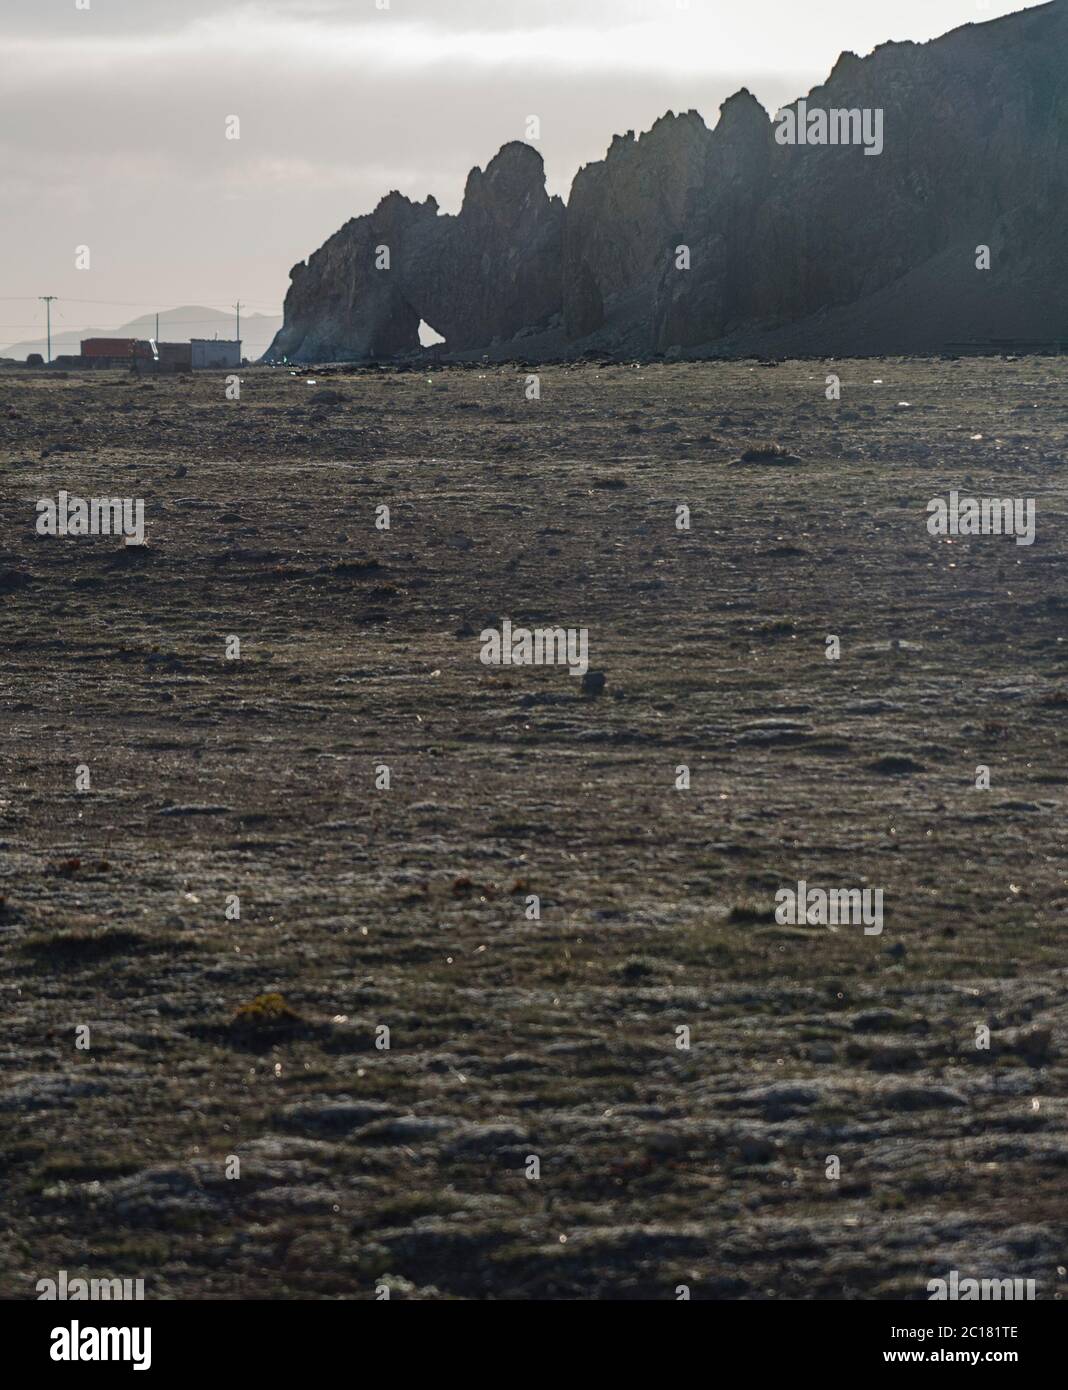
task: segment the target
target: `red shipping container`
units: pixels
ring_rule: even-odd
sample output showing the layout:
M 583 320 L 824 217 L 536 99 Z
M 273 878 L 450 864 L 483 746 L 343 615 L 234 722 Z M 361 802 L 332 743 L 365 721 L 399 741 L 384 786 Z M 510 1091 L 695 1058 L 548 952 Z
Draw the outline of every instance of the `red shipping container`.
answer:
M 120 357 L 133 355 L 136 340 L 128 339 L 115 339 L 95 338 L 81 341 L 81 354 L 85 357 Z

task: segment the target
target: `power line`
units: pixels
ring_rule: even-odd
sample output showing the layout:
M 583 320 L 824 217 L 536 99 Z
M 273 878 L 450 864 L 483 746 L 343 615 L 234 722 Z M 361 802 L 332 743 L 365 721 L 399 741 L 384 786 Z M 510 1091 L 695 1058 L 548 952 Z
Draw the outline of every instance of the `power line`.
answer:
M 49 365 L 51 362 L 51 304 L 57 297 L 53 295 L 39 296 L 42 301 L 46 303 L 47 329 L 47 358 Z
M 116 301 L 81 299 L 63 296 L 64 302 L 72 304 L 93 304 L 114 307 L 141 307 L 152 309 L 159 303 L 158 299 L 151 301 Z M 277 311 L 278 301 L 242 302 L 244 308 Z M 208 294 L 185 296 L 186 302 L 223 301 L 228 296 Z M 33 302 L 41 297 L 33 296 L 0 296 L 0 302 Z
M 171 325 L 176 332 L 188 327 L 219 327 L 220 319 L 211 320 L 185 320 Z M 0 323 L 0 328 L 31 330 L 39 327 L 39 321 L 20 324 Z M 69 335 L 85 331 L 85 325 L 76 325 L 62 330 Z M 117 333 L 117 329 L 93 329 L 104 334 Z M 58 322 L 66 322 L 62 315 L 57 314 Z

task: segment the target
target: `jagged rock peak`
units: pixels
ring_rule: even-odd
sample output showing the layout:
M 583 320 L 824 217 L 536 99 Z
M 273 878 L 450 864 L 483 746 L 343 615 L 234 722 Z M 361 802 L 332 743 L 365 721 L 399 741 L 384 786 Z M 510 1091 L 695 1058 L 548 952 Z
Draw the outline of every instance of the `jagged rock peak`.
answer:
M 827 80 L 828 83 L 852 73 L 861 67 L 863 61 L 854 51 L 846 50 L 840 54 Z
M 656 120 L 648 131 L 642 133 L 638 138 L 639 145 L 645 141 L 655 142 L 656 138 L 661 138 L 666 134 L 674 134 L 676 130 L 691 128 L 707 133 L 707 127 L 699 112 L 693 109 L 683 112 L 676 113 L 670 110 Z
M 376 208 L 376 212 L 389 212 L 401 208 L 407 209 L 419 206 L 416 202 L 397 190 L 392 190 L 381 198 Z
M 546 198 L 544 161 L 542 155 L 530 145 L 523 142 L 515 141 L 505 144 L 489 162 L 484 171 L 477 166 L 471 170 L 466 183 L 463 206 L 465 212 L 489 202 L 519 204 L 526 196 L 533 194 L 540 198 Z
M 769 122 L 769 114 L 763 105 L 747 88 L 743 87 L 724 101 L 719 108 L 720 114 L 716 129 L 733 126 L 742 123 L 760 128 Z

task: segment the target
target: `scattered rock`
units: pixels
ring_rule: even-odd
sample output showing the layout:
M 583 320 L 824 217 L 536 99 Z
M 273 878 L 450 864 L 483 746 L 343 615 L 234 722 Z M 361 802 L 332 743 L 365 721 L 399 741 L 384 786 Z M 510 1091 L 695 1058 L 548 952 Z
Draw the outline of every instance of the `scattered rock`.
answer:
M 604 691 L 607 680 L 606 673 L 599 671 L 587 671 L 582 678 L 582 690 L 584 695 L 589 698 L 598 698 Z
M 880 1088 L 876 1094 L 876 1099 L 891 1110 L 904 1111 L 915 1111 L 931 1109 L 946 1109 L 966 1106 L 968 1102 L 965 1096 L 958 1091 L 947 1087 L 932 1085 L 915 1085 L 913 1086 Z
M 338 1136 L 351 1133 L 377 1121 L 399 1118 L 395 1107 L 376 1101 L 353 1101 L 347 1098 L 326 1102 L 302 1103 L 289 1106 L 282 1112 L 281 1123 L 288 1128 Z

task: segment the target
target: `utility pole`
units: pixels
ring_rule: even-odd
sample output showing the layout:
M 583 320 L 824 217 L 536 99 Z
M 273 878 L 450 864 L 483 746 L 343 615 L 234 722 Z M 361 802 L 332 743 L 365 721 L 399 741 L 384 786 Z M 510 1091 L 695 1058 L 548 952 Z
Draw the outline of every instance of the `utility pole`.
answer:
M 240 343 L 240 316 L 241 304 L 240 301 L 234 306 L 237 314 L 236 329 L 236 335 L 238 343 Z
M 47 358 L 48 364 L 51 364 L 51 341 L 50 310 L 51 302 L 54 302 L 57 297 L 53 295 L 41 296 L 38 298 L 46 303 L 47 329 Z
M 155 340 L 158 346 L 159 340 L 159 313 L 157 312 L 155 316 Z

